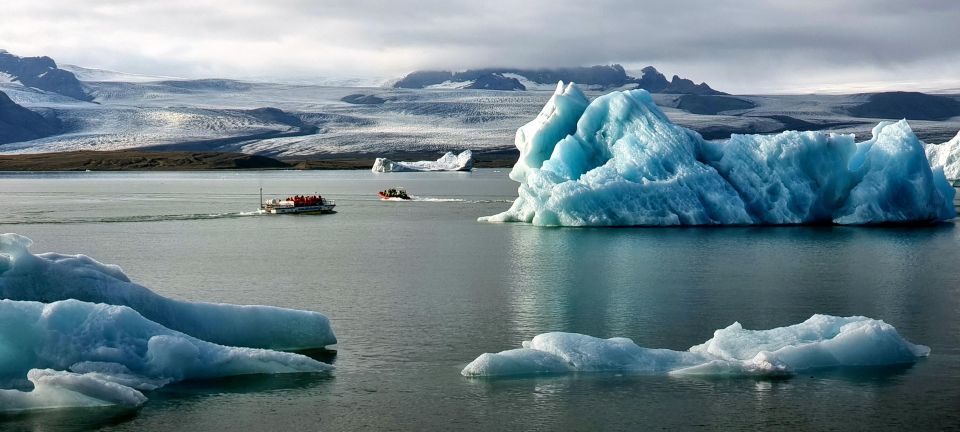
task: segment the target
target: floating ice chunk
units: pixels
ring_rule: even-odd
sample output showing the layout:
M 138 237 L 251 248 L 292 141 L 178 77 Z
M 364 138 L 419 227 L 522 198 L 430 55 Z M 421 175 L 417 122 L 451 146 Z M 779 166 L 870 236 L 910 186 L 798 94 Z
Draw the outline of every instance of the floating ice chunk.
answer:
M 47 304 L 36 302 L 0 300 L 0 387 L 17 387 L 25 375 L 34 385 L 33 391 L 0 390 L 0 411 L 71 406 L 90 406 L 115 404 L 134 406 L 143 403 L 143 395 L 135 390 L 152 390 L 172 382 L 238 375 L 274 373 L 328 372 L 334 367 L 302 355 L 262 349 L 230 347 L 210 343 L 164 327 L 147 319 L 129 307 L 89 303 L 71 299 Z
M 653 102 L 648 92 L 637 90 L 609 93 L 589 103 L 573 84 L 563 87 L 562 83 L 538 117 L 518 130 L 515 143 L 521 154 L 509 177 L 520 183 L 518 198 L 507 212 L 479 219 L 494 222 L 526 222 L 538 225 L 593 226 L 644 225 L 729 225 L 831 223 L 865 224 L 948 220 L 954 218 L 953 190 L 939 170 L 931 170 L 922 146 L 905 121 L 877 125 L 870 140 L 855 143 L 853 136 L 807 132 L 786 132 L 775 135 L 735 135 L 723 142 L 708 142 L 695 132 L 672 123 Z
M 371 171 L 376 172 L 445 171 L 470 171 L 473 166 L 473 156 L 471 150 L 466 150 L 457 155 L 452 152 L 448 152 L 436 161 L 398 162 L 383 158 L 376 158 Z
M 462 370 L 464 376 L 489 376 L 555 374 L 578 372 L 610 372 L 649 373 L 666 372 L 673 369 L 701 364 L 705 361 L 700 355 L 662 349 L 652 349 L 639 347 L 627 338 L 602 339 L 575 333 L 554 332 L 537 335 L 530 341 L 524 341 L 521 348 L 495 353 L 484 353 Z
M 130 307 L 84 302 L 72 299 L 45 304 L 37 302 L 0 300 L 0 380 L 24 377 L 29 369 L 44 368 L 116 376 L 132 387 L 150 389 L 175 381 L 249 374 L 329 371 L 333 367 L 302 355 L 271 350 L 225 346 L 212 343 L 172 330 L 149 320 Z
M 523 343 L 523 347 L 494 354 L 484 353 L 462 370 L 464 376 L 499 376 L 553 374 L 590 372 L 699 374 L 712 375 L 778 375 L 816 368 L 854 366 L 871 366 L 910 363 L 929 355 L 929 347 L 912 344 L 901 337 L 894 327 L 881 321 L 863 317 L 841 317 L 815 315 L 803 323 L 769 330 L 745 330 L 737 323 L 715 332 L 713 338 L 686 351 L 644 348 L 625 338 L 602 339 L 574 333 L 545 333 Z
M 177 331 L 221 345 L 281 349 L 297 349 L 316 348 L 337 343 L 327 318 L 320 313 L 267 306 L 251 306 L 179 301 L 161 296 L 131 281 L 118 266 L 103 264 L 87 256 L 50 253 L 35 255 L 28 251 L 32 240 L 16 234 L 1 234 L 0 239 L 0 297 L 15 300 L 50 302 L 68 299 L 76 299 L 88 302 L 129 306 L 150 320 Z
M 940 144 L 925 144 L 925 150 L 928 159 L 932 167 L 942 167 L 945 176 L 949 179 L 956 180 L 960 179 L 960 132 L 951 140 Z
M 40 409 L 107 406 L 138 407 L 148 400 L 141 392 L 126 386 L 91 376 L 48 369 L 31 369 L 27 375 L 34 388 L 29 391 L 10 389 L 0 389 L 0 412 L 13 412 Z

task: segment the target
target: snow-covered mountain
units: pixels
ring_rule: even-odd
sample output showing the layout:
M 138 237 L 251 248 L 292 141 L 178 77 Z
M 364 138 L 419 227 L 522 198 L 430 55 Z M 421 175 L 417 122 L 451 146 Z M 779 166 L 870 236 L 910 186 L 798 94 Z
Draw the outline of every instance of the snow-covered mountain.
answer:
M 15 103 L 4 93 L 0 91 L 0 144 L 22 141 L 28 141 L 57 134 L 61 132 L 61 126 L 58 120 L 54 118 L 48 118 L 23 107 Z
M 182 79 L 174 77 L 154 75 L 148 75 L 120 72 L 108 70 L 92 68 L 88 68 L 74 65 L 65 64 L 60 66 L 60 69 L 70 72 L 79 80 L 83 82 L 150 82 Z
M 59 94 L 79 100 L 88 101 L 92 99 L 86 92 L 79 80 L 71 72 L 58 68 L 54 60 L 49 57 L 20 57 L 0 49 L 0 73 L 7 75 L 9 81 L 17 81 L 25 86 Z
M 233 151 L 270 156 L 295 158 L 329 155 L 357 155 L 382 156 L 386 154 L 436 152 L 437 157 L 446 152 L 470 149 L 480 156 L 485 152 L 514 151 L 512 144 L 517 128 L 534 118 L 557 86 L 539 83 L 555 76 L 532 77 L 507 73 L 502 76 L 518 81 L 528 90 L 512 92 L 450 88 L 341 87 L 310 84 L 292 84 L 216 79 L 188 80 L 72 68 L 84 80 L 80 83 L 92 103 L 24 84 L 7 72 L 0 76 L 0 90 L 16 104 L 61 125 L 56 134 L 21 135 L 0 146 L 0 153 L 31 153 L 77 150 L 151 149 L 156 150 Z M 694 84 L 676 76 L 672 81 L 650 68 L 634 78 L 662 92 L 653 95 L 654 101 L 674 123 L 697 131 L 707 139 L 727 138 L 732 133 L 771 133 L 787 130 L 819 130 L 868 136 L 878 120 L 907 118 L 919 137 L 929 143 L 943 143 L 957 134 L 960 118 L 951 108 L 960 96 L 955 95 L 816 95 L 740 95 L 671 93 L 677 88 Z M 583 86 L 591 99 L 609 91 L 601 84 Z M 609 77 L 630 75 L 609 67 Z M 10 110 L 0 113 L 0 122 L 10 119 Z M 937 101 L 937 109 L 931 118 L 930 101 Z M 592 82 L 621 83 L 614 78 Z M 629 83 L 617 88 L 633 88 L 638 84 Z
M 449 88 L 495 90 L 553 90 L 558 81 L 575 82 L 582 87 L 593 90 L 606 90 L 628 88 L 642 88 L 654 93 L 693 94 L 700 95 L 719 95 L 726 94 L 715 90 L 705 83 L 696 84 L 692 81 L 675 75 L 668 81 L 664 75 L 651 66 L 642 69 L 639 77 L 630 76 L 620 64 L 583 67 L 538 69 L 496 68 L 472 69 L 460 72 L 440 71 L 414 71 L 395 83 L 393 87 L 414 89 L 433 88 Z

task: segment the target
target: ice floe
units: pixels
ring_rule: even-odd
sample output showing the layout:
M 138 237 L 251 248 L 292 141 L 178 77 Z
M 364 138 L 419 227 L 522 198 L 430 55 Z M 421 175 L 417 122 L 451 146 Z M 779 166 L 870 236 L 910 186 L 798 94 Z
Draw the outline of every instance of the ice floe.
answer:
M 614 92 L 590 101 L 575 85 L 560 85 L 536 119 L 517 130 L 515 142 L 521 154 L 509 177 L 520 183 L 518 198 L 508 211 L 479 220 L 568 226 L 804 224 L 811 223 L 862 224 L 938 221 L 955 218 L 953 203 L 954 191 L 940 169 L 931 169 L 922 144 L 905 121 L 878 123 L 870 140 L 856 142 L 853 136 L 812 132 L 785 132 L 774 135 L 733 135 L 729 140 L 714 142 L 704 140 L 697 132 L 673 124 L 644 90 Z
M 522 348 L 481 355 L 462 370 L 462 376 L 491 377 L 598 372 L 641 374 L 742 375 L 787 375 L 806 370 L 832 367 L 877 366 L 910 363 L 929 355 L 930 348 L 913 344 L 901 337 L 894 327 L 882 321 L 863 317 L 840 317 L 825 315 L 815 315 L 801 324 L 767 330 L 745 330 L 737 323 L 716 331 L 711 339 L 686 351 L 644 348 L 625 338 L 603 339 L 575 333 L 543 333 L 524 343 Z
M 399 162 L 384 158 L 377 158 L 371 170 L 374 172 L 408 172 L 431 171 L 468 171 L 472 169 L 473 165 L 473 156 L 471 150 L 466 150 L 458 154 L 448 152 L 436 161 Z

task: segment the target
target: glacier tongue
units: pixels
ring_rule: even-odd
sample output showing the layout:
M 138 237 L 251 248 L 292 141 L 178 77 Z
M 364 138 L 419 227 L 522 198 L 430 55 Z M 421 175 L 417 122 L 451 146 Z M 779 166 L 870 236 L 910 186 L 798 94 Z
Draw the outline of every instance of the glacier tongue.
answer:
M 953 205 L 954 191 L 940 170 L 931 170 L 921 143 L 905 121 L 877 125 L 870 140 L 855 142 L 853 136 L 807 132 L 786 132 L 775 135 L 735 135 L 723 142 L 706 142 L 698 133 L 673 124 L 659 109 L 645 90 L 614 92 L 590 101 L 574 86 L 561 83 L 538 117 L 517 131 L 516 144 L 521 154 L 509 177 L 520 183 L 518 198 L 507 212 L 479 219 L 492 222 L 525 222 L 541 225 L 585 226 L 806 224 L 813 223 L 864 224 L 950 220 L 956 215 Z
M 603 339 L 575 333 L 543 333 L 524 343 L 522 348 L 481 355 L 462 370 L 461 375 L 490 377 L 597 372 L 648 374 L 665 373 L 695 375 L 784 375 L 811 369 L 831 367 L 874 366 L 910 363 L 929 355 L 929 347 L 911 343 L 900 336 L 894 327 L 881 321 L 863 317 L 839 317 L 824 315 L 815 315 L 800 324 L 767 330 L 745 330 L 737 323 L 715 332 L 713 338 L 686 351 L 644 348 L 625 338 Z
M 143 286 L 132 282 L 118 266 L 102 264 L 87 256 L 50 253 L 35 255 L 28 251 L 31 240 L 19 234 L 0 234 L 0 298 L 15 300 L 50 302 L 73 299 L 89 302 L 129 306 L 150 320 L 172 329 L 200 339 L 223 345 L 292 350 L 297 349 L 317 348 L 336 343 L 336 338 L 326 316 L 316 312 L 270 307 L 181 301 L 160 296 Z

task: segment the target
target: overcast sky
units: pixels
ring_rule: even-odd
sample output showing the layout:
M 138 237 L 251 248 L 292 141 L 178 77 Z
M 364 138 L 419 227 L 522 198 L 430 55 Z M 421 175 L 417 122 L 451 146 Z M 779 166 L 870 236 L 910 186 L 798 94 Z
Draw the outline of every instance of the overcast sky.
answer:
M 648 1 L 606 0 L 462 0 L 317 0 L 244 1 L 240 0 L 174 0 L 152 1 L 104 0 L 1 0 L 0 5 L 0 47 L 19 55 L 48 55 L 61 63 L 129 72 L 187 77 L 275 78 L 294 79 L 355 76 L 394 78 L 414 69 L 495 66 L 541 67 L 619 63 L 635 68 L 652 65 L 668 75 L 678 74 L 729 92 L 791 92 L 867 88 L 960 88 L 960 0 L 817 0 L 795 1 L 697 0 Z

